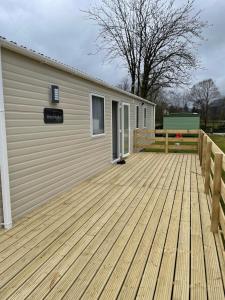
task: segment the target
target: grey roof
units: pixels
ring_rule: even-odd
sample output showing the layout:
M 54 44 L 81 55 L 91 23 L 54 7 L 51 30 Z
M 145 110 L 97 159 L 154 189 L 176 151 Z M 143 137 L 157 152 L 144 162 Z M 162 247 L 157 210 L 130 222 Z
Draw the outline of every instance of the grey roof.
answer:
M 134 99 L 145 102 L 151 104 L 155 106 L 156 104 L 148 100 L 135 95 L 109 84 L 102 80 L 93 77 L 73 67 L 67 65 L 63 63 L 49 57 L 32 49 L 28 49 L 28 48 L 22 45 L 18 45 L 16 42 L 7 40 L 5 37 L 0 36 L 0 47 L 2 47 L 23 55 L 31 58 L 35 60 L 46 64 L 58 69 L 62 70 L 66 72 L 87 80 L 104 87 L 120 93 L 126 96 L 128 96 Z

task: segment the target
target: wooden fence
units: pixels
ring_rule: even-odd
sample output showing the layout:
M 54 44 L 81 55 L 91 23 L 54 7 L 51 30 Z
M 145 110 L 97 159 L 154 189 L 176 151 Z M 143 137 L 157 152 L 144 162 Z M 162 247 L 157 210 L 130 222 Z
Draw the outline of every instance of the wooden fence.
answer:
M 136 129 L 134 132 L 134 151 L 139 151 L 144 148 L 147 149 L 155 149 L 165 151 L 165 153 L 172 152 L 175 150 L 181 150 L 185 151 L 196 150 L 198 153 L 202 170 L 202 174 L 204 178 L 204 185 L 205 193 L 209 196 L 211 215 L 211 230 L 213 233 L 217 233 L 222 246 L 224 259 L 225 259 L 225 204 L 225 155 L 203 130 L 158 130 Z M 191 146 L 187 144 L 191 142 Z M 180 137 L 177 136 L 179 132 Z
M 200 162 L 202 169 L 202 174 L 205 179 L 204 183 L 205 193 L 209 195 L 211 204 L 211 231 L 218 234 L 221 244 L 223 251 L 224 259 L 225 257 L 225 253 L 224 249 L 225 245 L 225 213 L 224 215 L 225 207 L 225 185 L 224 181 L 225 177 L 225 155 L 220 149 L 210 138 L 204 131 L 200 131 L 200 141 L 199 154 Z
M 200 130 L 158 130 L 138 129 L 134 129 L 134 151 L 138 151 L 144 149 L 164 151 L 165 153 L 178 151 L 182 150 L 183 151 L 198 151 L 199 145 L 199 136 Z

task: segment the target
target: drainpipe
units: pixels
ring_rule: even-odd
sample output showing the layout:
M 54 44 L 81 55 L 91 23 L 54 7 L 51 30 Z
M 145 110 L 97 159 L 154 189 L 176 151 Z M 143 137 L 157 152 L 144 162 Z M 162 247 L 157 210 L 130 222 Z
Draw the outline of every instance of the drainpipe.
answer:
M 5 229 L 9 229 L 13 226 L 12 225 L 11 204 L 10 197 L 9 174 L 8 167 L 8 159 L 7 146 L 6 133 L 5 114 L 4 99 L 3 88 L 2 67 L 1 46 L 0 44 L 0 161 L 1 181 L 2 193 L 3 215 L 3 219 L 4 223 L 3 224 Z

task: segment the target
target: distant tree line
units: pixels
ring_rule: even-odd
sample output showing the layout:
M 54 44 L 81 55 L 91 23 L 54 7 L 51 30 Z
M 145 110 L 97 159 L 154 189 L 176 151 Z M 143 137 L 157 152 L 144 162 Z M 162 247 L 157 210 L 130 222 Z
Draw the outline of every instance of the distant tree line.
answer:
M 225 98 L 221 94 L 213 79 L 205 79 L 193 85 L 192 87 L 183 89 L 174 88 L 172 89 L 165 88 L 161 88 L 154 99 L 154 101 L 157 105 L 156 114 L 156 123 L 158 126 L 162 126 L 163 120 L 163 116 L 170 113 L 185 112 L 199 113 L 201 120 L 201 124 L 204 129 L 208 127 L 210 121 L 214 121 L 214 125 L 218 121 L 225 121 Z M 125 79 L 117 86 L 129 92 L 130 88 L 129 78 L 125 78 Z

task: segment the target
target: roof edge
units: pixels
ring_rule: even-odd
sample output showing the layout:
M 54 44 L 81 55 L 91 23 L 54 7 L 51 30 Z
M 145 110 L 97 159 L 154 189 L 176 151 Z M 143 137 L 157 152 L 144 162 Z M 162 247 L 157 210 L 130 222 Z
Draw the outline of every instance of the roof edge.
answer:
M 120 93 L 131 98 L 141 101 L 145 102 L 154 106 L 156 106 L 156 104 L 148 100 L 135 95 L 125 91 L 121 89 L 111 85 L 99 79 L 97 79 L 72 67 L 69 66 L 58 61 L 46 56 L 31 49 L 29 49 L 23 46 L 21 46 L 14 42 L 10 41 L 9 42 L 6 38 L 0 37 L 0 47 L 2 47 L 20 54 L 35 60 L 66 72 L 81 78 L 87 80 L 104 87 Z

